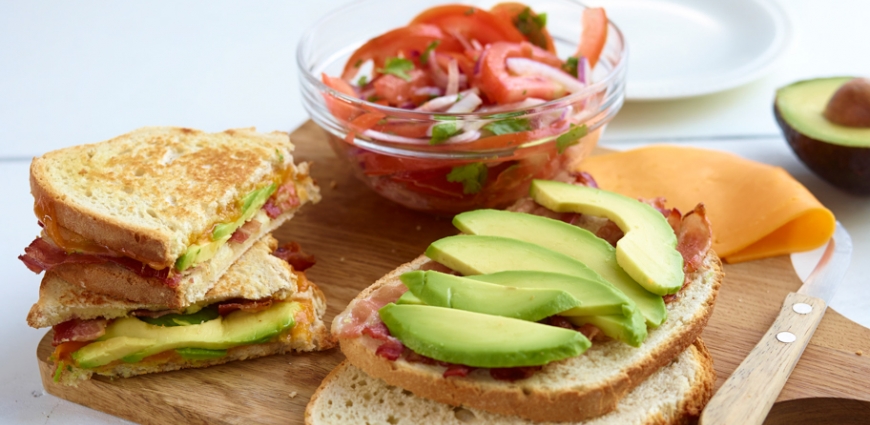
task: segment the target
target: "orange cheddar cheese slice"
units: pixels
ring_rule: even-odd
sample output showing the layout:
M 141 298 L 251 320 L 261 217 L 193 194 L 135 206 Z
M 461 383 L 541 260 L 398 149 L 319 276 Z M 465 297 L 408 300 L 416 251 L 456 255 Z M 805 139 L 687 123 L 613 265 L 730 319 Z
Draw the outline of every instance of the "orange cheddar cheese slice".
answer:
M 580 164 L 580 170 L 590 173 L 602 189 L 611 190 L 631 197 L 649 199 L 664 197 L 669 208 L 677 208 L 684 213 L 692 210 L 697 203 L 704 202 L 713 230 L 713 249 L 727 262 L 734 263 L 814 249 L 826 243 L 834 233 L 835 217 L 809 191 L 781 168 L 752 161 L 724 152 L 695 148 L 671 146 L 651 146 L 632 150 L 589 157 Z

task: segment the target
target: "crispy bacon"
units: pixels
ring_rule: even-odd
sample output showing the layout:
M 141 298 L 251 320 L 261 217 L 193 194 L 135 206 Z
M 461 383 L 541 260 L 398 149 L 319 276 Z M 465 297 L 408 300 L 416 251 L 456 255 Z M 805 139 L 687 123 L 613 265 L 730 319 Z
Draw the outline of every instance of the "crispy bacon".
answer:
M 549 325 L 563 328 L 567 329 L 574 330 L 573 324 L 567 320 L 564 316 L 555 315 L 544 319 L 544 322 Z
M 272 254 L 273 255 L 285 261 L 291 265 L 295 271 L 304 271 L 316 264 L 316 260 L 314 256 L 303 252 L 300 245 L 296 242 L 290 242 L 277 248 Z
M 389 339 L 379 346 L 376 350 L 375 354 L 388 360 L 393 361 L 397 360 L 401 355 L 405 348 L 403 344 L 397 339 L 390 337 Z
M 591 341 L 596 339 L 599 335 L 603 335 L 598 327 L 588 323 L 575 328 L 575 330 L 581 333 L 585 336 Z
M 161 270 L 157 270 L 137 260 L 127 257 L 103 255 L 79 254 L 68 254 L 62 249 L 50 243 L 39 236 L 25 250 L 25 254 L 18 257 L 31 271 L 37 273 L 50 270 L 63 264 L 95 264 L 107 262 L 111 262 L 126 268 L 144 278 L 154 278 L 159 280 L 164 284 L 172 288 L 177 287 L 181 279 L 181 275 L 172 272 L 172 268 L 168 267 Z
M 286 211 L 299 206 L 301 202 L 296 192 L 295 182 L 291 181 L 282 185 L 278 189 L 266 203 L 264 207 L 268 216 L 273 219 L 277 217 Z
M 476 369 L 477 368 L 465 365 L 457 364 L 449 364 L 444 372 L 442 376 L 445 378 L 453 376 L 464 377 Z
M 363 330 L 366 326 L 382 323 L 377 312 L 383 306 L 398 299 L 408 288 L 404 285 L 400 283 L 392 285 L 387 285 L 380 288 L 375 291 L 367 298 L 353 302 L 351 306 L 333 320 L 338 324 L 337 335 L 342 338 L 354 338 L 360 336 Z
M 704 204 L 700 203 L 691 211 L 685 215 L 682 219 L 677 238 L 677 249 L 683 257 L 684 261 L 684 268 L 687 275 L 701 267 L 703 261 L 712 245 L 712 232 L 710 223 L 706 216 L 706 212 Z
M 73 319 L 54 326 L 53 346 L 57 346 L 65 342 L 76 341 L 82 342 L 95 340 L 105 334 L 106 328 L 108 323 L 106 319 L 97 319 L 85 320 Z
M 361 333 L 369 336 L 377 340 L 384 341 L 388 341 L 391 337 L 389 330 L 383 322 L 379 322 L 374 324 L 368 325 L 364 327 Z
M 497 380 L 509 381 L 512 382 L 523 379 L 527 379 L 542 369 L 542 366 L 529 366 L 525 367 L 495 368 L 490 368 L 490 373 L 491 377 Z
M 258 300 L 238 299 L 234 299 L 225 301 L 218 304 L 218 312 L 221 316 L 225 316 L 235 311 L 240 310 L 251 312 L 254 312 L 264 310 L 268 308 L 272 305 L 272 298 L 266 298 Z
M 233 242 L 241 243 L 246 241 L 251 235 L 260 230 L 261 224 L 259 221 L 252 219 L 247 222 L 238 228 L 236 230 L 233 234 L 228 241 Z

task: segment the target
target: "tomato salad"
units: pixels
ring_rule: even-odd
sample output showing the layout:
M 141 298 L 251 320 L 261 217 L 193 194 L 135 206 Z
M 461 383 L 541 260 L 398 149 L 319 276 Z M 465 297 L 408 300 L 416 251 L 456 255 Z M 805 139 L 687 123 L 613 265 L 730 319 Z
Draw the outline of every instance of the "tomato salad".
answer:
M 561 165 L 557 157 L 587 134 L 587 127 L 578 121 L 586 102 L 545 113 L 527 113 L 537 106 L 581 91 L 591 83 L 591 74 L 605 46 L 608 22 L 603 8 L 587 8 L 582 15 L 582 34 L 577 52 L 563 60 L 557 56 L 553 40 L 547 29 L 547 16 L 519 3 L 501 3 L 488 10 L 459 4 L 437 6 L 421 12 L 406 26 L 394 29 L 368 41 L 351 54 L 340 76 L 322 75 L 322 82 L 338 93 L 387 108 L 348 103 L 327 91 L 325 98 L 329 112 L 349 129 L 343 149 L 349 159 L 359 164 L 363 180 L 383 195 L 413 208 L 454 212 L 480 207 L 501 207 L 524 195 L 531 178 L 550 178 Z M 372 151 L 355 145 L 357 139 L 426 152 L 477 152 L 515 150 L 516 154 L 498 155 L 486 160 L 467 160 L 458 155 L 451 157 L 401 156 Z M 429 120 L 404 117 L 401 110 L 431 113 Z

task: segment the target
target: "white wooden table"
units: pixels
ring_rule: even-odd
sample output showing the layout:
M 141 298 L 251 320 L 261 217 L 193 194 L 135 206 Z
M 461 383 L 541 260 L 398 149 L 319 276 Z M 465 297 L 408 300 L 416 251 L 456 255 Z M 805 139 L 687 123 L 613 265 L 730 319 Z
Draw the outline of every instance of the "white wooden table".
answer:
M 77 2 L 19 2 L 0 0 L 0 186 L 4 225 L 0 227 L 0 268 L 3 272 L 3 305 L 0 316 L 0 424 L 94 424 L 127 422 L 44 394 L 33 353 L 44 331 L 28 328 L 24 318 L 36 298 L 39 279 L 15 259 L 38 232 L 28 185 L 28 164 L 34 155 L 65 146 L 100 141 L 145 125 L 180 125 L 212 131 L 252 126 L 264 131 L 291 130 L 307 119 L 299 98 L 294 48 L 304 29 L 318 18 L 347 0 L 238 2 L 218 1 L 206 3 L 81 1 Z M 665 142 L 720 149 L 786 168 L 830 208 L 851 233 L 856 249 L 852 267 L 831 306 L 856 321 L 870 327 L 870 256 L 870 200 L 849 196 L 819 180 L 797 161 L 781 137 L 770 110 L 775 88 L 799 79 L 832 75 L 870 75 L 866 43 L 870 38 L 870 2 L 859 0 L 824 2 L 793 0 L 783 3 L 795 22 L 796 40 L 781 66 L 760 80 L 726 92 L 681 101 L 626 104 L 600 143 L 615 149 Z

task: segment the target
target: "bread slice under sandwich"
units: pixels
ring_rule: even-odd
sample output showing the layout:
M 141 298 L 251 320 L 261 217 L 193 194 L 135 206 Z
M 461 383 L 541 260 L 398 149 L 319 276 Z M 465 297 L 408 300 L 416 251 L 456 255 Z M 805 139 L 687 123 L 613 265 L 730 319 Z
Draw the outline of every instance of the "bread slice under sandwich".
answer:
M 331 372 L 323 381 L 306 408 L 305 421 L 306 425 L 342 425 L 346 424 L 395 425 L 408 425 L 425 423 L 451 425 L 480 424 L 518 425 L 536 423 L 514 416 L 504 416 L 476 409 L 456 407 L 415 396 L 411 392 L 372 377 L 346 361 Z M 702 341 L 698 339 L 677 357 L 655 372 L 621 399 L 616 409 L 604 415 L 574 424 L 597 425 L 685 424 L 695 422 L 711 395 L 716 376 L 710 355 Z
M 211 259 L 181 271 L 181 278 L 177 285 L 168 285 L 157 278 L 147 278 L 113 262 L 60 264 L 52 269 L 60 277 L 94 292 L 145 303 L 184 307 L 202 297 L 211 285 L 256 240 L 275 229 L 292 216 L 303 203 L 319 201 L 319 190 L 308 174 L 308 164 L 293 165 L 292 146 L 286 133 L 277 132 L 266 134 L 247 129 L 228 130 L 221 133 L 209 133 L 176 127 L 155 127 L 141 129 L 105 142 L 57 150 L 34 159 L 31 168 L 31 189 L 47 241 L 69 252 L 90 252 L 75 248 L 75 241 L 86 241 L 86 246 L 107 248 L 111 255 L 123 255 L 157 270 L 171 269 L 190 246 L 207 242 L 216 224 L 234 222 L 241 214 L 241 200 L 245 195 L 274 183 L 280 186 L 290 182 L 298 201 L 270 217 L 263 208 L 252 218 L 259 223 L 244 242 L 231 240 L 223 244 Z
M 322 320 L 326 307 L 325 297 L 318 287 L 306 279 L 304 273 L 294 271 L 287 262 L 270 254 L 277 247 L 277 242 L 270 234 L 258 241 L 236 262 L 229 269 L 196 305 L 205 306 L 229 300 L 261 300 L 270 298 L 276 301 L 296 301 L 304 306 L 296 316 L 296 322 L 292 330 L 275 341 L 238 346 L 228 349 L 226 355 L 220 358 L 204 360 L 185 360 L 177 356 L 157 361 L 147 358 L 137 363 L 117 362 L 92 370 L 72 366 L 62 374 L 60 381 L 74 384 L 77 380 L 89 378 L 94 373 L 105 376 L 128 376 L 193 367 L 202 367 L 238 360 L 260 357 L 292 350 L 303 351 L 314 351 L 328 349 L 334 346 L 335 342 Z M 145 304 L 122 300 L 91 292 L 66 281 L 49 271 L 41 283 L 39 300 L 31 309 L 27 319 L 29 324 L 34 327 L 52 326 L 73 319 L 85 320 L 100 318 L 112 319 L 129 316 L 132 311 L 148 310 L 157 312 L 167 310 L 166 306 Z
M 342 328 L 354 308 L 377 293 L 378 289 L 402 284 L 399 279 L 400 274 L 426 267 L 429 260 L 423 256 L 392 271 L 360 294 L 332 324 L 333 335 L 338 336 L 341 349 L 350 363 L 372 377 L 383 379 L 388 384 L 403 388 L 419 396 L 452 405 L 479 409 L 503 415 L 516 416 L 538 421 L 570 421 L 596 417 L 614 410 L 623 397 L 686 349 L 698 338 L 711 314 L 723 274 L 718 256 L 710 249 L 699 269 L 688 276 L 686 285 L 675 300 L 667 304 L 668 319 L 658 328 L 650 329 L 648 337 L 638 349 L 617 340 L 595 343 L 582 355 L 548 364 L 531 377 L 513 382 L 495 380 L 484 370 L 475 370 L 465 377 L 443 377 L 444 367 L 406 361 L 403 356 L 393 362 L 374 354 L 381 342 L 366 335 L 350 338 L 342 337 Z

